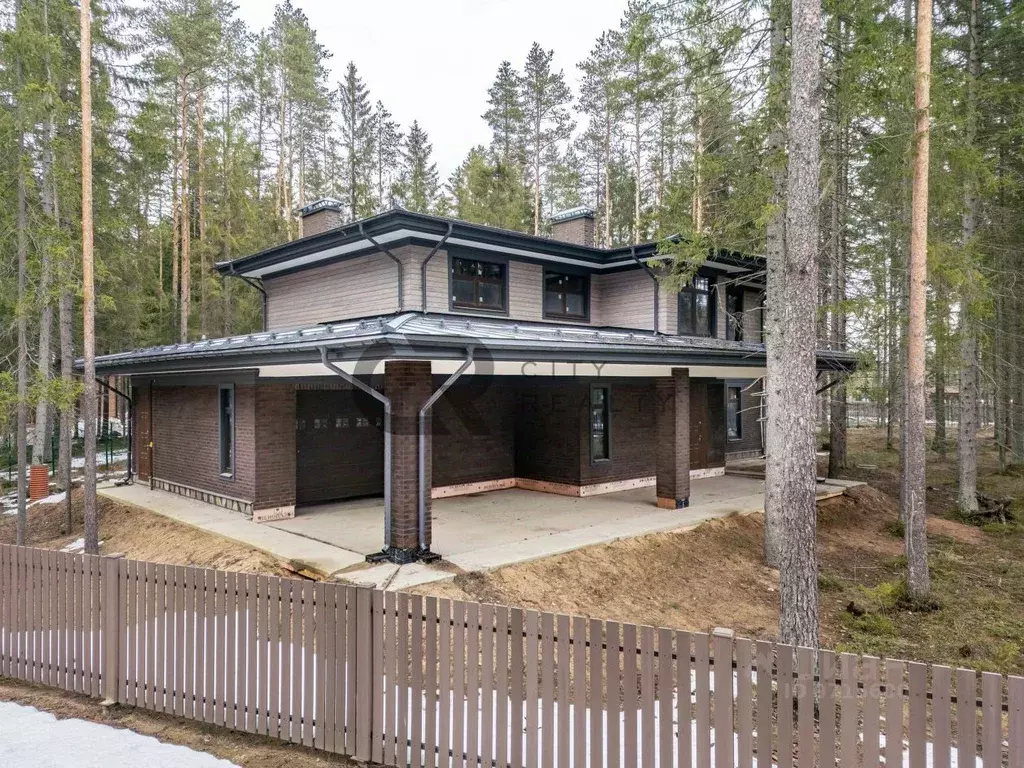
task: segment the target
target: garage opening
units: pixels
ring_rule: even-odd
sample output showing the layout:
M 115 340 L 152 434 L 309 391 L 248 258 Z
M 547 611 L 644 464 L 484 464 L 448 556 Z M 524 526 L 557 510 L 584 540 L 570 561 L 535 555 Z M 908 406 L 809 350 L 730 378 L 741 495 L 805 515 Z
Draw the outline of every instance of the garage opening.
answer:
M 296 395 L 296 505 L 314 504 L 338 500 L 383 495 L 384 485 L 384 462 L 383 409 L 380 403 L 366 393 L 350 390 L 326 389 L 322 390 L 297 390 Z

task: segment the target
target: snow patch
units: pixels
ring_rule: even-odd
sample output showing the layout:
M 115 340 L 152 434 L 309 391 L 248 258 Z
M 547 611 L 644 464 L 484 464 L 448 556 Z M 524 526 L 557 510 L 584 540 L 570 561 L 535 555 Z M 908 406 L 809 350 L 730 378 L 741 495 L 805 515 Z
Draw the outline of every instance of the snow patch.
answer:
M 68 553 L 79 553 L 84 551 L 84 538 L 80 537 L 65 546 L 61 550 L 61 552 Z M 99 544 L 102 545 L 104 542 L 100 540 Z

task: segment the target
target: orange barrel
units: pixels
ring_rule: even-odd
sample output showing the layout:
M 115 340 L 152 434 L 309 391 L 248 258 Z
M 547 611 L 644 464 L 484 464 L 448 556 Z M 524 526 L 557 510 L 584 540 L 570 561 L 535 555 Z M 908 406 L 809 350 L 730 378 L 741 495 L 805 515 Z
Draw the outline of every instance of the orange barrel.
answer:
M 49 495 L 49 467 L 44 464 L 34 464 L 30 466 L 29 489 L 29 495 L 30 501 L 36 501 L 45 498 Z

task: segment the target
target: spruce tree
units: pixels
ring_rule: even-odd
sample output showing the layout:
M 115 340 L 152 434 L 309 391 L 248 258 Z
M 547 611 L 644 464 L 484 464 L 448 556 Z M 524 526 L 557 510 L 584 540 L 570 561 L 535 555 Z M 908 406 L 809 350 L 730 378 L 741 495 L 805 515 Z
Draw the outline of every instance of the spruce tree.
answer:
M 439 191 L 438 174 L 436 165 L 432 160 L 432 147 L 427 134 L 414 119 L 405 140 L 402 157 L 403 164 L 399 188 L 402 205 L 408 210 L 423 213 L 433 213 Z
M 340 114 L 342 143 L 345 153 L 345 188 L 348 201 L 350 218 L 354 220 L 371 214 L 376 209 L 371 196 L 374 152 L 373 143 L 375 136 L 373 114 L 368 90 L 360 77 L 353 62 L 349 62 L 344 76 L 338 87 L 338 103 Z

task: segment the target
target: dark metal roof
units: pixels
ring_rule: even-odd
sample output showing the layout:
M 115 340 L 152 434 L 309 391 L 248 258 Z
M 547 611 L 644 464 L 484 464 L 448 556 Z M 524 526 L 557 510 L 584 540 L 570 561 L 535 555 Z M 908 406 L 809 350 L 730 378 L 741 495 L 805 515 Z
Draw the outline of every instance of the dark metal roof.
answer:
M 395 208 L 373 216 L 313 235 L 278 245 L 246 257 L 216 264 L 215 268 L 223 274 L 254 276 L 286 271 L 318 262 L 323 252 L 343 250 L 348 257 L 378 250 L 367 241 L 367 235 L 389 246 L 401 244 L 397 241 L 386 241 L 385 236 L 400 232 L 407 233 L 404 240 L 432 246 L 447 234 L 451 224 L 450 242 L 465 244 L 470 243 L 511 253 L 529 254 L 535 257 L 574 262 L 597 269 L 606 269 L 631 265 L 633 252 L 640 259 L 657 257 L 659 241 L 607 249 L 574 244 L 547 237 L 533 235 Z M 761 269 L 764 265 L 763 257 L 720 251 L 708 257 L 715 262 L 747 270 Z M 672 236 L 664 240 L 679 240 L 678 236 Z
M 708 338 L 665 335 L 644 331 L 434 314 L 406 313 L 291 329 L 166 345 L 97 357 L 96 371 L 111 374 L 206 370 L 320 362 L 320 348 L 327 348 L 332 360 L 433 359 L 463 359 L 467 347 L 473 347 L 476 360 L 559 362 L 762 367 L 765 363 L 764 344 Z M 824 370 L 852 370 L 857 360 L 849 353 L 819 351 L 818 368 Z

